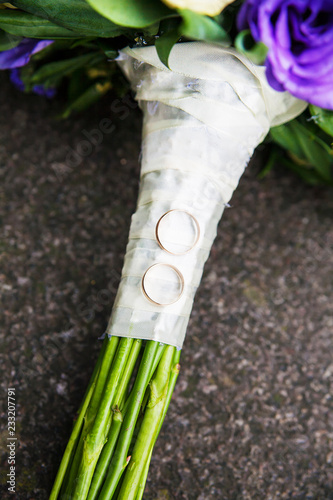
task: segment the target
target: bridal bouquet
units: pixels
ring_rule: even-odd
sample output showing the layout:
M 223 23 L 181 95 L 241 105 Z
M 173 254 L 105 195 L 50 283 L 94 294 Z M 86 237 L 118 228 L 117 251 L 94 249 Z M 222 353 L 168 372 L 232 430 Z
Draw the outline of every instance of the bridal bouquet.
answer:
M 270 168 L 277 157 L 311 184 L 332 183 L 333 89 L 333 4 L 331 0 L 209 0 L 148 0 L 117 2 L 112 0 L 16 0 L 9 3 L 0 2 L 0 69 L 9 69 L 12 82 L 24 92 L 33 92 L 52 98 L 59 88 L 68 93 L 68 103 L 62 114 L 64 118 L 91 105 L 112 88 L 121 93 L 119 67 L 129 82 L 143 112 L 143 131 L 140 188 L 136 211 L 133 215 L 120 285 L 104 338 L 102 349 L 80 408 L 49 499 L 142 499 L 153 448 L 168 408 L 179 371 L 180 354 L 195 294 L 222 215 L 255 148 L 264 140 L 269 141 L 270 155 L 266 169 Z

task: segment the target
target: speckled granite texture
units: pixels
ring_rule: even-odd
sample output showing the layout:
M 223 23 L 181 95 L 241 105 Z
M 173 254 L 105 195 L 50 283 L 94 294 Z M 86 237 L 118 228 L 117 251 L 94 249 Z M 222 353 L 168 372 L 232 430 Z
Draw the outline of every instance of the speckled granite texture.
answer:
M 333 293 L 332 289 L 333 203 L 332 190 L 306 187 L 289 172 L 277 171 L 260 181 L 257 177 L 260 153 L 249 167 L 221 222 L 218 235 L 198 293 L 181 360 L 182 369 L 170 409 L 154 454 L 145 500 L 333 499 L 333 417 L 332 388 L 333 366 Z M 71 422 L 89 379 L 100 344 L 97 338 L 103 331 L 109 316 L 121 269 L 131 214 L 134 210 L 138 187 L 141 113 L 126 104 L 123 112 L 113 117 L 115 128 L 103 121 L 106 132 L 92 136 L 88 132 L 100 127 L 102 119 L 111 119 L 110 97 L 81 116 L 62 122 L 54 118 L 63 104 L 60 99 L 50 102 L 36 96 L 24 96 L 10 86 L 1 74 L 0 116 L 1 234 L 1 358 L 2 412 L 1 499 L 16 498 L 20 500 L 46 500 L 71 428 Z M 6 485 L 6 412 L 5 399 L 7 386 L 15 386 L 17 393 L 18 464 L 16 496 L 7 494 Z

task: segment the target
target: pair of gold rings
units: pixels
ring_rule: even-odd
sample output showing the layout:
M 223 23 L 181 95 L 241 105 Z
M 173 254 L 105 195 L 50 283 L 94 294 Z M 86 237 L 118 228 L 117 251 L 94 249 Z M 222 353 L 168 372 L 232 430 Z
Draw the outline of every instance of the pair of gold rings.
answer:
M 155 234 L 156 239 L 159 246 L 168 253 L 174 255 L 184 255 L 191 251 L 198 242 L 200 237 L 200 228 L 197 219 L 187 211 L 179 209 L 172 209 L 161 216 L 156 225 Z M 163 306 L 170 305 L 178 301 L 183 293 L 185 284 L 183 275 L 175 266 L 164 263 L 156 263 L 149 267 L 144 274 L 142 280 L 142 291 L 146 298 L 155 305 Z M 173 242 L 164 235 L 176 226 L 173 219 L 182 216 L 182 228 L 177 236 L 179 241 Z M 158 287 L 155 286 L 158 281 Z

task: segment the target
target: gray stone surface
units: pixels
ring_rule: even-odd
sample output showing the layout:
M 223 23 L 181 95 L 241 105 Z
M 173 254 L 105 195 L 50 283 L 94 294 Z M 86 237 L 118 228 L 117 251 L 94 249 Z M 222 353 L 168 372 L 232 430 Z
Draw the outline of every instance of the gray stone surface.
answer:
M 332 341 L 333 319 L 332 265 L 333 261 L 332 190 L 307 187 L 291 174 L 282 170 L 271 173 L 263 181 L 257 178 L 259 156 L 249 167 L 220 224 L 219 233 L 198 292 L 181 361 L 181 373 L 160 439 L 157 443 L 145 496 L 145 500 L 278 499 L 333 499 L 333 419 L 332 402 L 333 352 Z M 71 428 L 71 422 L 89 379 L 100 344 L 97 338 L 105 328 L 119 278 L 131 214 L 134 210 L 138 185 L 141 117 L 138 109 L 114 116 L 115 130 L 103 135 L 102 143 L 84 149 L 85 132 L 100 126 L 102 119 L 111 117 L 108 98 L 81 116 L 62 122 L 55 119 L 62 105 L 61 99 L 50 102 L 36 96 L 24 96 L 10 86 L 1 74 L 0 155 L 1 194 L 1 372 L 2 397 L 1 420 L 1 498 L 46 500 Z M 6 389 L 15 385 L 17 397 L 17 495 L 8 495 L 6 487 Z M 72 154 L 78 147 L 82 157 Z

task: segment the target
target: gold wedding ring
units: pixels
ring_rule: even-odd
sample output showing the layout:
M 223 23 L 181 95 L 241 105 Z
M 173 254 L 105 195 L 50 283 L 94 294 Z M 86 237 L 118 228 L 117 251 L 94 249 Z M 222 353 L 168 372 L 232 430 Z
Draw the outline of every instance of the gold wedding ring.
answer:
M 175 266 L 164 263 L 156 263 L 149 267 L 145 272 L 142 278 L 142 289 L 143 293 L 148 300 L 155 305 L 164 306 L 170 305 L 178 301 L 182 295 L 184 290 L 184 279 L 182 274 Z M 169 276 L 164 272 L 165 276 L 163 278 L 163 270 L 160 276 L 154 279 L 153 275 L 156 271 L 158 267 L 167 268 L 169 272 Z M 173 273 L 178 279 L 178 283 L 172 283 L 171 277 Z M 169 294 L 169 299 L 164 302 L 161 298 L 167 297 Z M 170 286 L 172 290 L 172 294 L 170 291 Z
M 158 221 L 156 225 L 155 232 L 155 236 L 158 243 L 161 248 L 170 254 L 175 255 L 182 255 L 186 254 L 191 251 L 198 241 L 200 237 L 200 227 L 198 222 L 196 218 L 191 214 L 185 210 L 179 209 L 172 209 L 163 214 Z M 163 239 L 160 233 L 160 230 L 163 223 L 167 218 L 169 216 L 175 212 L 181 212 L 187 215 L 195 225 L 195 236 L 193 240 L 188 244 L 190 245 L 188 249 L 184 251 L 178 252 L 172 251 L 165 242 L 163 244 Z M 183 245 L 184 247 L 184 242 Z

